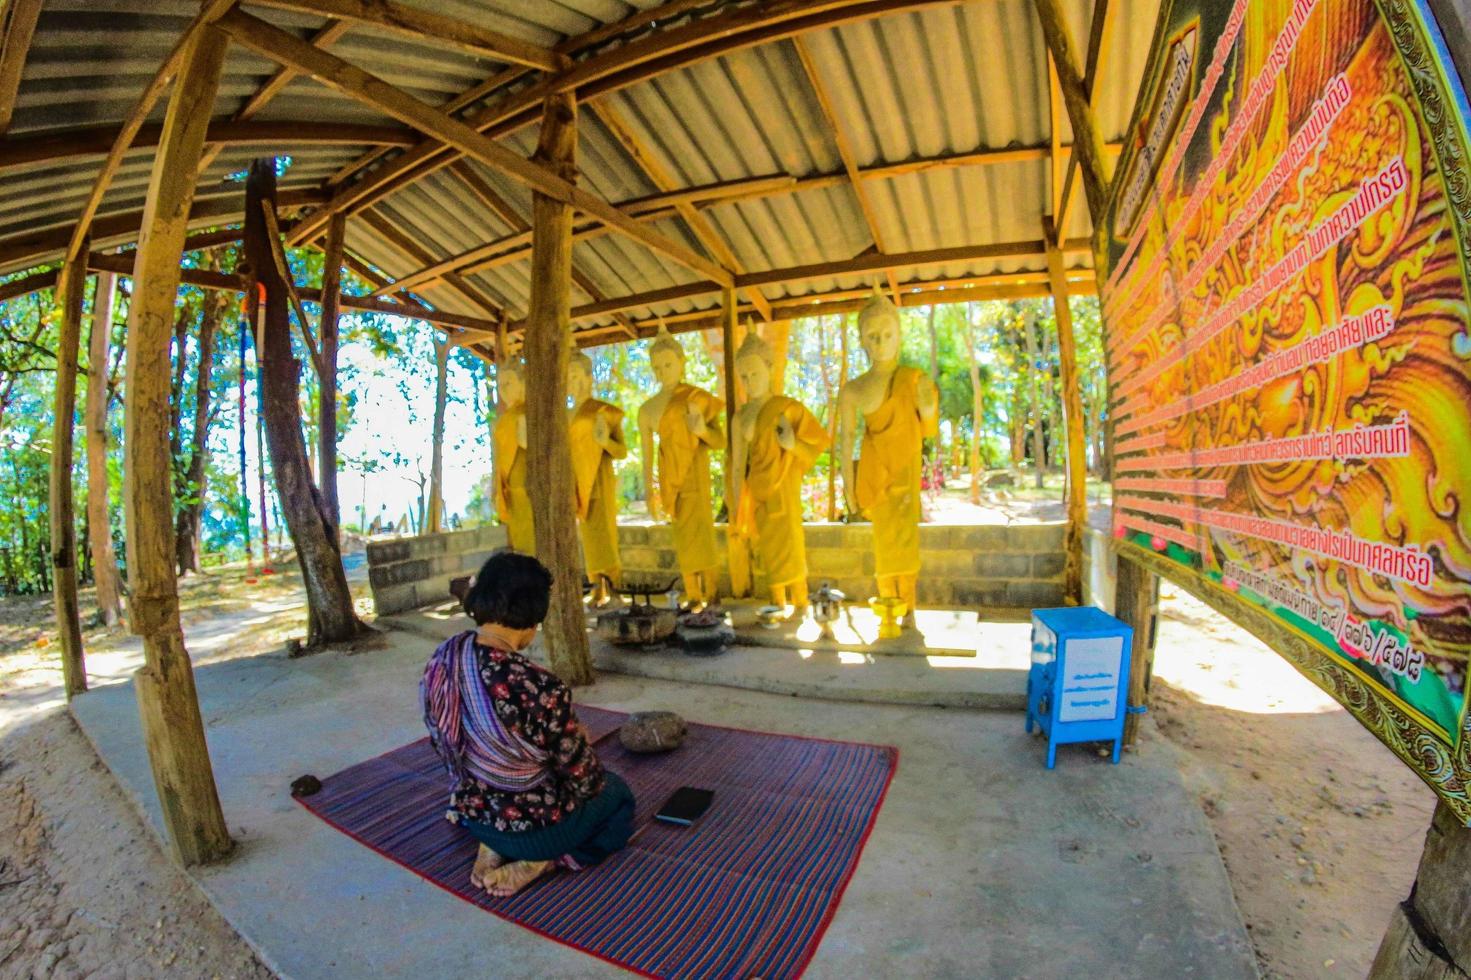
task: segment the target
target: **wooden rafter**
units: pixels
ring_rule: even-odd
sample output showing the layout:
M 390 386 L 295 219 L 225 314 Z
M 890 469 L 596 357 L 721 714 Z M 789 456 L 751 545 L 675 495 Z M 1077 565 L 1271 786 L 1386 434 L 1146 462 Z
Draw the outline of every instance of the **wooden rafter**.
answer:
M 497 138 L 538 122 L 544 96 L 572 90 L 583 102 L 714 57 L 809 32 L 921 8 L 954 5 L 958 0 L 775 0 L 734 9 L 668 29 L 654 32 L 600 52 L 509 95 L 469 119 L 471 128 Z M 457 159 L 463 153 L 436 138 L 430 139 L 351 185 L 342 187 L 322 210 L 309 216 L 300 233 L 303 238 L 313 237 L 324 227 L 329 213 L 341 210 L 356 211 Z
M 449 171 L 463 183 L 480 204 L 499 216 L 517 235 L 531 232 L 531 224 L 516 210 L 514 206 L 485 181 L 466 161 L 461 160 L 450 166 Z M 572 283 L 593 301 L 600 301 L 606 298 L 587 274 L 577 268 L 576 259 L 574 255 L 572 273 Z
M 354 145 L 373 144 L 391 147 L 408 145 L 418 140 L 418 134 L 406 127 L 371 124 L 331 122 L 311 123 L 288 121 L 220 121 L 210 124 L 207 138 L 218 147 L 229 145 Z M 0 172 L 106 154 L 120 133 L 115 125 L 0 141 Z M 139 129 L 129 148 L 133 152 L 157 147 L 162 125 L 148 124 Z
M 1046 256 L 1046 242 L 1035 240 L 889 254 L 867 253 L 846 261 L 826 262 L 747 274 L 738 278 L 734 284 L 737 289 L 766 285 L 782 285 L 788 283 L 868 273 L 886 273 L 890 270 L 976 261 L 1038 257 Z M 708 281 L 687 284 L 612 299 L 603 304 L 591 304 L 573 310 L 574 319 L 638 309 L 652 305 L 718 293 L 723 285 Z M 1065 251 L 1088 252 L 1091 243 L 1081 238 L 1065 242 Z
M 390 245 L 417 262 L 432 259 L 432 255 L 412 236 L 408 234 L 377 209 L 361 212 L 359 216 L 374 232 Z M 444 277 L 445 283 L 470 302 L 493 317 L 498 315 L 506 309 L 507 301 L 504 297 L 491 297 L 459 275 Z
M 220 25 L 239 43 L 267 57 L 292 66 L 336 90 L 403 121 L 539 192 L 607 221 L 629 237 L 702 274 L 727 283 L 733 278 L 730 272 L 621 213 L 609 203 L 581 189 L 542 166 L 522 158 L 471 127 L 374 76 L 267 23 L 235 9 L 219 18 Z
M 73 233 L 73 226 L 67 225 L 22 234 L 0 240 L 0 270 L 24 269 L 56 258 L 67 246 Z M 143 223 L 143 212 L 135 210 L 97 217 L 92 223 L 92 239 L 99 244 L 118 239 L 131 239 L 137 235 Z M 190 224 L 239 222 L 242 215 L 242 203 L 238 194 L 195 201 L 189 217 Z M 319 188 L 282 192 L 278 202 L 283 208 L 321 201 L 324 197 Z
M 345 309 L 388 314 L 426 322 L 481 339 L 495 336 L 495 320 L 431 309 L 422 305 L 345 294 L 340 297 L 341 306 Z M 186 268 L 180 271 L 180 283 L 203 289 L 243 293 L 246 281 L 239 275 Z M 121 254 L 92 252 L 88 258 L 88 269 L 94 271 L 110 271 L 132 276 L 134 256 L 130 253 Z M 314 287 L 300 286 L 297 291 L 304 300 L 320 304 L 321 291 Z M 346 261 L 351 269 L 354 263 Z
M 799 178 L 778 175 L 723 182 L 637 198 L 616 205 L 625 213 L 642 221 L 662 220 L 678 215 L 671 204 L 688 199 L 698 211 L 739 200 L 750 200 L 841 185 L 849 180 L 845 170 Z M 471 273 L 528 259 L 530 252 L 530 236 L 525 232 L 514 233 L 409 273 L 392 283 L 385 283 L 380 292 L 390 288 L 411 288 L 437 280 L 447 272 Z M 862 180 L 885 179 L 906 174 L 957 167 L 989 165 L 1046 159 L 1049 148 L 1044 144 L 1036 146 L 978 151 L 909 160 L 894 164 L 878 164 L 859 170 Z M 579 224 L 573 233 L 576 240 L 583 240 L 607 233 L 607 228 L 596 221 Z M 1109 152 L 1118 153 L 1120 144 L 1109 144 Z
M 1073 133 L 1073 142 L 1081 169 L 1084 188 L 1096 235 L 1100 233 L 1103 216 L 1107 206 L 1107 188 L 1106 167 L 1101 136 L 1087 95 L 1084 90 L 1082 71 L 1079 65 L 1070 31 L 1058 0 L 1033 0 L 1046 46 L 1057 72 L 1058 83 Z
M 280 229 L 274 207 L 271 202 L 262 200 L 262 210 L 272 258 L 277 274 L 285 284 L 290 301 L 297 315 L 301 339 L 312 356 L 312 363 L 319 371 L 321 352 L 313 334 L 311 323 L 295 283 L 281 239 Z
M 1112 25 L 1117 18 L 1112 15 L 1118 8 L 1108 0 L 1094 0 L 1083 85 L 1091 109 L 1096 114 L 1103 87 L 1100 83 L 1104 64 L 1104 54 L 1108 51 Z M 1066 176 L 1060 201 L 1053 212 L 1056 216 L 1055 233 L 1059 241 L 1066 233 L 1069 215 L 1074 198 L 1073 191 L 1078 170 L 1078 157 L 1070 146 Z M 1109 149 L 1106 143 L 1105 152 Z
M 171 80 L 182 68 L 195 39 L 201 31 L 233 4 L 235 0 L 205 0 L 200 12 L 181 36 L 130 112 L 117 135 L 73 230 L 64 260 L 70 262 L 82 253 L 84 244 L 92 230 L 92 221 L 131 143 Z
M 1049 155 L 1049 214 L 1060 214 L 1064 168 L 1062 134 L 1062 122 L 1066 114 L 1062 99 L 1055 62 L 1049 50 L 1046 58 L 1048 82 L 1048 94 L 1050 142 Z
M 23 70 L 42 6 L 42 0 L 10 0 L 10 4 L 0 4 L 0 137 L 8 130 L 13 114 Z
M 849 182 L 863 215 L 876 250 L 881 254 L 889 251 L 883 239 L 874 207 L 861 177 L 861 171 L 853 152 L 851 138 L 843 122 L 838 115 L 805 38 L 798 36 L 793 40 L 806 76 L 831 134 Z M 886 276 L 894 300 L 898 300 L 898 284 L 894 270 L 888 270 Z
M 667 193 L 675 190 L 678 184 L 673 175 L 653 154 L 651 150 L 607 99 L 591 104 L 592 110 L 625 149 L 633 163 L 660 192 Z M 673 205 L 694 236 L 708 252 L 711 258 L 738 275 L 745 271 L 725 240 L 708 220 L 696 210 L 694 202 L 687 200 L 677 200 Z M 765 320 L 769 320 L 770 305 L 759 290 L 748 290 L 746 295 Z
M 252 94 L 232 118 L 232 122 L 239 123 L 249 120 L 257 114 L 293 80 L 300 74 L 289 68 L 281 67 Z M 352 24 L 344 20 L 330 20 L 307 40 L 309 44 L 324 49 L 328 48 L 347 33 Z M 200 173 L 204 172 L 223 149 L 222 145 L 212 141 L 207 146 L 200 165 Z
M 346 21 L 353 21 L 434 44 L 451 46 L 499 61 L 545 70 L 561 68 L 561 59 L 551 50 L 471 22 L 444 15 L 425 8 L 408 6 L 392 0 L 246 0 L 249 4 L 305 13 L 326 15 Z

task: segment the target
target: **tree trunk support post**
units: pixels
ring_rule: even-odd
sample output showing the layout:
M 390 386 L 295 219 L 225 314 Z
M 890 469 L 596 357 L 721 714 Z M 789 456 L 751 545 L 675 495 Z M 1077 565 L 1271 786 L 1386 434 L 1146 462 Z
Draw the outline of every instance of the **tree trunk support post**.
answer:
M 1158 576 L 1123 555 L 1118 555 L 1115 588 L 1115 615 L 1132 628 L 1128 698 L 1129 713 L 1126 717 L 1123 737 L 1125 746 L 1135 744 L 1141 715 L 1147 708 L 1154 655 L 1158 608 L 1159 582 Z
M 1461 980 L 1471 972 L 1471 830 L 1464 826 L 1442 801 L 1435 808 L 1416 878 L 1409 897 L 1396 908 L 1369 973 L 1368 980 Z
M 112 538 L 107 460 L 109 394 L 108 390 L 109 352 L 115 306 L 116 276 L 111 271 L 97 274 L 94 296 L 91 334 L 89 344 L 88 386 L 84 414 L 84 424 L 87 435 L 87 495 L 88 528 L 97 593 L 98 619 L 106 627 L 116 626 L 122 621 L 123 611 L 121 580 Z
M 61 650 L 65 695 L 69 699 L 88 690 L 79 612 L 75 510 L 72 475 L 74 459 L 74 425 L 81 322 L 87 276 L 85 259 L 64 265 L 57 290 L 61 307 L 61 327 L 56 350 L 57 369 L 54 399 L 53 435 L 49 485 L 49 512 L 52 576 L 55 615 Z
M 533 243 L 530 306 L 525 334 L 524 355 L 528 382 L 526 402 L 528 444 L 536 448 L 528 455 L 528 483 L 539 491 L 531 495 L 536 554 L 554 575 L 551 605 L 543 633 L 553 671 L 569 686 L 594 682 L 582 601 L 583 568 L 576 521 L 566 401 L 566 376 L 572 345 L 570 314 L 573 210 L 569 203 L 538 192 L 533 195 Z M 533 161 L 568 182 L 576 178 L 576 100 L 571 92 L 546 98 L 539 141 Z
M 244 252 L 258 283 L 264 287 L 264 304 L 257 341 L 262 418 L 280 510 L 277 522 L 284 521 L 295 548 L 308 600 L 308 647 L 350 641 L 363 632 L 345 576 L 335 529 L 317 486 L 313 483 L 299 405 L 301 364 L 292 351 L 288 308 L 289 292 L 273 258 L 273 243 L 265 212 L 276 205 L 276 179 L 274 160 L 258 159 L 252 162 L 245 189 Z
M 1044 219 L 1044 235 L 1048 235 L 1047 262 L 1057 324 L 1066 446 L 1066 525 L 1064 537 L 1064 596 L 1072 604 L 1082 604 L 1083 535 L 1088 523 L 1086 485 L 1086 447 L 1085 428 L 1075 341 L 1062 253 L 1053 244 L 1051 219 Z
M 213 776 L 191 666 L 180 623 L 175 558 L 172 467 L 169 452 L 170 337 L 195 176 L 227 48 L 226 35 L 208 25 L 199 30 L 172 91 L 147 194 L 142 229 L 136 253 L 127 337 L 125 428 L 126 520 L 131 630 L 143 638 L 144 666 L 134 675 L 141 721 L 167 834 L 176 858 L 186 866 L 220 859 L 232 849 Z
M 320 344 L 318 479 L 323 505 L 333 537 L 339 540 L 341 515 L 337 476 L 337 379 L 341 282 L 345 236 L 346 214 L 334 213 L 329 222 L 325 251 L 320 308 L 319 340 Z

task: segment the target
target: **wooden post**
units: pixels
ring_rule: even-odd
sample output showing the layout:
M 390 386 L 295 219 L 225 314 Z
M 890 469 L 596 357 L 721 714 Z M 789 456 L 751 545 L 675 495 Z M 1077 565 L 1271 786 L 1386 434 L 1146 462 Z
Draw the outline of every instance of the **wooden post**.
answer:
M 170 387 L 169 343 L 195 175 L 227 47 L 225 35 L 211 27 L 203 27 L 193 42 L 184 67 L 173 88 L 149 184 L 133 274 L 134 289 L 128 321 L 125 418 L 126 532 L 132 630 L 143 638 L 144 666 L 134 675 L 140 716 L 166 830 L 176 858 L 188 866 L 221 858 L 233 848 L 217 794 L 190 664 L 180 623 L 176 576 L 168 399 Z
M 735 368 L 738 343 L 738 301 L 736 291 L 728 286 L 722 290 L 721 324 L 722 374 L 726 396 L 726 440 L 725 467 L 730 467 L 734 462 L 735 417 L 737 413 L 738 381 Z M 737 502 L 732 495 L 734 480 L 727 468 L 724 484 L 727 524 L 727 552 L 732 594 L 736 597 L 749 596 L 752 586 L 751 554 L 749 542 L 734 533 Z
M 84 422 L 87 439 L 87 501 L 88 529 L 98 607 L 98 620 L 109 628 L 121 622 L 123 613 L 121 580 L 111 533 L 107 460 L 109 395 L 108 386 L 110 336 L 115 306 L 116 274 L 109 272 L 97 274 L 94 295 Z
M 427 515 L 425 522 L 425 533 L 438 533 L 444 529 L 443 498 L 443 448 L 447 394 L 447 367 L 452 345 L 447 337 L 441 340 L 436 335 L 432 340 L 435 355 L 436 373 L 435 404 L 432 433 L 430 483 Z
M 1062 253 L 1053 244 L 1051 221 L 1043 220 L 1047 243 L 1047 261 L 1057 326 L 1061 373 L 1063 424 L 1066 436 L 1066 507 L 1064 593 L 1066 600 L 1073 604 L 1082 604 L 1083 534 L 1088 522 L 1086 488 L 1086 445 L 1084 417 L 1075 341 Z
M 346 216 L 339 211 L 330 218 L 326 244 L 320 306 L 320 326 L 318 482 L 324 509 L 328 515 L 332 537 L 339 540 L 341 516 L 337 474 L 337 380 L 340 300 Z
M 308 647 L 353 640 L 365 630 L 355 611 L 336 537 L 319 492 L 312 481 L 299 404 L 301 364 L 293 354 L 290 335 L 289 293 L 272 257 L 273 248 L 265 216 L 266 208 L 275 208 L 276 181 L 274 160 L 253 160 L 245 187 L 244 254 L 265 293 L 257 351 L 260 368 L 259 384 L 264 427 L 280 511 L 277 517 L 278 532 L 283 521 L 293 541 L 308 600 Z
M 1471 961 L 1471 830 L 1462 824 L 1443 801 L 1437 803 L 1416 878 L 1409 897 L 1396 908 L 1368 976 L 1369 980 L 1458 980 L 1467 976 Z
M 1033 0 L 1047 49 L 1051 55 L 1073 133 L 1073 152 L 1080 165 L 1084 189 L 1095 231 L 1095 239 L 1104 228 L 1104 217 L 1107 206 L 1108 188 L 1101 137 L 1084 84 L 1077 53 L 1059 0 Z M 1048 243 L 1054 243 L 1056 238 L 1049 238 Z
M 575 515 L 565 378 L 571 350 L 570 301 L 573 209 L 565 202 L 538 192 L 533 195 L 533 242 L 530 307 L 525 333 L 527 443 L 537 449 L 528 455 L 528 483 L 539 491 L 531 495 L 537 557 L 551 570 L 554 580 L 551 606 L 543 631 L 553 671 L 569 686 L 594 682 L 582 601 L 583 566 Z M 546 98 L 540 137 L 533 161 L 568 181 L 575 179 L 576 101 L 571 92 Z
M 1035 321 L 1036 311 L 1029 306 L 1023 312 L 1023 325 L 1029 362 L 1028 373 L 1031 380 L 1034 470 L 1034 487 L 1040 490 L 1043 486 L 1046 460 L 1043 430 L 1044 409 L 1040 379 L 1040 354 Z
M 1125 719 L 1124 745 L 1132 745 L 1136 739 L 1141 712 L 1133 709 L 1147 708 L 1154 655 L 1155 635 L 1158 612 L 1159 579 L 1156 575 L 1121 554 L 1117 562 L 1115 594 L 1115 615 L 1134 629 L 1131 651 L 1128 703 L 1131 710 Z
M 80 621 L 76 560 L 77 550 L 73 485 L 75 403 L 81 321 L 87 275 L 85 260 L 66 264 L 61 274 L 58 291 L 61 307 L 61 326 L 57 344 L 52 448 L 49 487 L 49 519 L 54 606 L 60 647 L 65 693 L 68 699 L 88 689 Z

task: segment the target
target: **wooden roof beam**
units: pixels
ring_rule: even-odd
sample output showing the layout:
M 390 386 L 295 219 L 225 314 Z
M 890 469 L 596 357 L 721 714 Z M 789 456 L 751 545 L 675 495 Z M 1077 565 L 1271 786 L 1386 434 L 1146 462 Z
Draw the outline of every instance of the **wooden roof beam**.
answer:
M 6 132 L 12 119 L 25 62 L 38 21 L 43 0 L 13 0 L 7 5 L 0 4 L 0 136 Z
M 708 277 L 728 284 L 733 280 L 730 272 L 626 216 L 607 202 L 570 183 L 548 169 L 523 158 L 463 122 L 444 113 L 376 77 L 261 20 L 236 9 L 219 18 L 219 24 L 234 40 L 262 55 L 291 66 L 338 91 L 406 123 L 537 191 L 605 221 L 631 238 Z
M 498 138 L 538 122 L 543 97 L 571 89 L 582 102 L 721 55 L 817 30 L 927 7 L 955 5 L 959 0 L 776 0 L 765 3 L 739 7 L 665 30 L 655 31 L 602 51 L 517 92 L 478 113 L 468 122 L 475 130 Z M 300 235 L 313 237 L 334 211 L 363 209 L 408 183 L 444 166 L 463 153 L 437 139 L 430 139 L 353 184 L 342 187 L 324 209 L 310 216 Z M 689 4 L 666 4 L 636 16 L 658 15 L 667 7 L 689 8 Z
M 418 140 L 418 134 L 409 127 L 337 122 L 309 123 L 289 121 L 221 121 L 210 123 L 206 138 L 219 149 L 229 145 L 351 145 L 374 144 L 392 147 L 410 145 Z M 74 130 L 70 132 L 0 141 L 0 172 L 34 165 L 106 154 L 120 134 L 118 127 L 106 126 Z M 157 147 L 162 127 L 158 124 L 149 124 L 140 128 L 129 147 L 130 152 Z
M 1100 82 L 1104 66 L 1103 54 L 1108 51 L 1112 25 L 1116 19 L 1112 15 L 1119 7 L 1108 0 L 1095 0 L 1090 25 L 1090 35 L 1083 83 L 1090 107 L 1096 115 L 1103 86 Z M 1070 147 L 1068 163 L 1061 198 L 1052 213 L 1057 216 L 1054 229 L 1057 242 L 1065 236 L 1072 203 L 1074 199 L 1073 191 L 1078 171 L 1078 158 L 1075 150 Z
M 625 149 L 633 163 L 660 192 L 667 193 L 675 190 L 678 184 L 673 175 L 654 155 L 613 106 L 607 100 L 591 103 L 592 110 Z M 737 275 L 745 270 L 726 241 L 706 218 L 697 211 L 692 201 L 676 199 L 674 207 L 694 236 L 713 259 Z M 746 297 L 760 313 L 764 321 L 770 322 L 770 305 L 757 288 L 745 292 Z
M 1084 90 L 1082 71 L 1077 60 L 1071 34 L 1062 11 L 1060 0 L 1033 0 L 1046 45 L 1056 69 L 1059 86 L 1073 132 L 1074 151 L 1079 159 L 1084 189 L 1096 235 L 1100 233 L 1107 206 L 1108 187 L 1107 170 L 1100 133 L 1087 94 Z
M 302 13 L 317 14 L 359 23 L 406 36 L 435 45 L 447 45 L 499 61 L 549 71 L 561 68 L 565 60 L 549 49 L 473 23 L 444 15 L 425 8 L 409 6 L 392 0 L 244 0 L 251 4 Z
M 259 112 L 299 74 L 290 68 L 281 67 L 253 93 L 242 108 L 232 117 L 232 121 L 237 123 L 249 120 Z M 328 48 L 347 33 L 351 25 L 348 21 L 329 19 L 327 23 L 307 40 L 309 44 L 324 49 Z M 211 141 L 206 147 L 199 169 L 200 174 L 205 172 L 224 147 Z
M 406 254 L 414 261 L 425 261 L 432 258 L 429 252 L 410 235 L 376 209 L 360 212 L 359 218 L 391 246 Z M 508 302 L 503 296 L 490 297 L 457 274 L 444 277 L 445 284 L 493 317 L 499 315 L 506 309 Z
M 84 244 L 92 231 L 92 221 L 131 143 L 173 77 L 180 71 L 198 33 L 232 6 L 235 0 L 204 0 L 200 12 L 182 34 L 157 72 L 147 85 L 124 122 L 99 172 L 92 191 L 82 209 L 67 247 L 64 261 L 74 261 L 82 252 Z
M 806 76 L 814 92 L 819 107 L 828 125 L 851 187 L 857 199 L 875 247 L 880 254 L 888 251 L 881 235 L 875 210 L 861 178 L 861 171 L 853 154 L 851 138 L 838 116 L 804 37 L 797 36 L 793 40 Z M 898 282 L 894 272 L 891 268 L 885 274 L 894 300 L 898 301 Z
M 1046 257 L 1046 241 L 1036 240 L 889 254 L 867 253 L 845 261 L 827 262 L 747 274 L 737 279 L 734 285 L 737 289 L 765 285 L 777 285 L 806 280 L 856 275 L 915 267 L 961 263 L 987 259 Z M 572 310 L 573 320 L 637 309 L 656 303 L 664 303 L 718 293 L 723 285 L 706 281 L 681 285 L 612 299 L 603 304 L 589 304 Z M 1064 251 L 1087 252 L 1092 247 L 1086 239 L 1072 239 L 1064 244 Z M 773 316 L 778 306 L 773 303 Z

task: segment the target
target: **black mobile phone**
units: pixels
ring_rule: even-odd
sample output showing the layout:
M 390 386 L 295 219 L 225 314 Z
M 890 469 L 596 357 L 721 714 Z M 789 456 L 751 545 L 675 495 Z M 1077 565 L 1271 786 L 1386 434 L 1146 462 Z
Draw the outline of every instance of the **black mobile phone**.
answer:
M 689 787 L 681 787 L 675 791 L 655 815 L 655 819 L 688 827 L 707 810 L 713 799 L 713 791 Z

